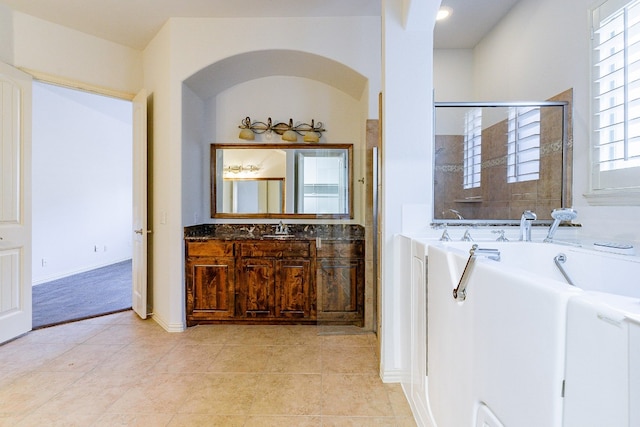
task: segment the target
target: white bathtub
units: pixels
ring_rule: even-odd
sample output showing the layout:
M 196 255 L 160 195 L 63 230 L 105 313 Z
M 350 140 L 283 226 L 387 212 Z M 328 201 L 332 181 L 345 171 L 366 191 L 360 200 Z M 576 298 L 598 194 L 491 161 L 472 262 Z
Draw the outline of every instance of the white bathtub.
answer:
M 471 273 L 465 302 L 456 301 L 452 294 L 463 272 L 473 242 L 438 242 L 430 245 L 428 251 L 428 400 L 434 422 L 438 427 L 477 426 L 559 426 L 640 425 L 637 412 L 630 403 L 640 398 L 640 374 L 634 360 L 640 364 L 640 354 L 634 355 L 640 345 L 629 338 L 640 334 L 640 264 L 640 258 L 602 253 L 573 247 L 531 242 L 481 242 L 479 247 L 500 249 L 501 262 L 479 258 Z M 560 253 L 566 254 L 565 270 L 577 286 L 569 285 L 552 260 Z

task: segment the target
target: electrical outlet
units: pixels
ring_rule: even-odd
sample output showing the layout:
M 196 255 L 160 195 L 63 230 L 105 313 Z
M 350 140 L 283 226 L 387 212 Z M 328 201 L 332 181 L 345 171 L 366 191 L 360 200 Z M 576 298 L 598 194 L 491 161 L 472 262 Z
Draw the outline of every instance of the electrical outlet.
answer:
M 94 252 L 96 252 L 97 254 L 98 250 L 98 245 L 94 245 Z
M 42 258 L 41 263 L 42 267 L 46 267 L 47 265 L 47 260 L 44 258 Z

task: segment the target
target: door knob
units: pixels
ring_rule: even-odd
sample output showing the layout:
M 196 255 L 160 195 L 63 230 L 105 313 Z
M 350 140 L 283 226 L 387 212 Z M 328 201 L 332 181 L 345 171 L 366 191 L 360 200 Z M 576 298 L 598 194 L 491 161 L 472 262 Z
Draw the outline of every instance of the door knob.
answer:
M 138 234 L 142 235 L 143 233 L 143 229 L 141 228 L 133 231 L 137 234 Z M 147 230 L 147 234 L 150 234 L 152 231 L 151 230 Z

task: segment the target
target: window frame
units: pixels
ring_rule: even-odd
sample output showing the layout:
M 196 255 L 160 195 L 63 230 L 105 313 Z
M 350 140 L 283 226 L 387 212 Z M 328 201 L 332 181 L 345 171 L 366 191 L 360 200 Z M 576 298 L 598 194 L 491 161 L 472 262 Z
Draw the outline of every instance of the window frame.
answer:
M 624 112 L 624 119 L 620 125 L 624 129 L 622 144 L 624 151 L 628 150 L 631 136 L 628 131 L 629 122 L 633 120 L 640 120 L 640 114 L 628 117 L 629 104 L 635 100 L 629 99 L 627 93 L 630 82 L 627 75 L 629 70 L 627 36 L 628 28 L 626 18 L 623 18 L 623 32 L 617 34 L 623 34 L 623 49 L 612 54 L 605 58 L 600 59 L 597 50 L 607 43 L 599 43 L 596 36 L 599 29 L 603 27 L 631 7 L 640 7 L 640 0 L 607 0 L 592 8 L 589 14 L 591 34 L 591 39 L 589 45 L 590 67 L 590 134 L 589 191 L 583 195 L 591 205 L 640 205 L 640 166 L 635 166 L 602 170 L 601 165 L 605 163 L 599 154 L 605 145 L 601 143 L 598 133 L 608 127 L 600 124 L 598 117 L 612 107 L 598 105 L 602 96 L 615 90 L 622 88 L 624 95 L 622 103 L 616 103 L 613 108 L 623 106 Z M 599 89 L 598 82 L 604 78 L 599 74 L 597 61 L 602 61 L 620 53 L 624 56 L 624 66 L 613 71 L 623 70 L 624 78 L 623 85 L 611 89 Z M 613 140 L 608 142 L 611 149 L 615 149 Z M 640 47 L 634 48 L 640 53 Z M 629 161 L 626 159 L 618 161 Z

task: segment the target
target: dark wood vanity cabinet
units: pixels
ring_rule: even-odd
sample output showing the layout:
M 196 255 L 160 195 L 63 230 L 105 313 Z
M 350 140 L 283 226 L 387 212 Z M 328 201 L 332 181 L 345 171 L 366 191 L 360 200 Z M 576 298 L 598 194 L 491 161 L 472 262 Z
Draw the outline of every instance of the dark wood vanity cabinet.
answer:
M 233 318 L 235 314 L 235 267 L 234 244 L 230 242 L 209 240 L 205 241 L 189 242 L 186 246 L 186 303 L 187 323 L 188 327 L 195 324 L 202 320 L 225 319 Z
M 220 241 L 213 239 L 202 241 L 186 241 L 186 314 L 188 326 L 200 323 L 219 323 L 225 321 L 257 323 L 308 323 L 353 324 L 361 326 L 363 322 L 364 292 L 364 241 L 262 240 Z
M 362 241 L 322 241 L 317 248 L 317 276 L 316 280 L 318 289 L 317 312 L 317 319 L 319 324 L 351 324 L 362 326 L 364 315 L 364 245 Z
M 300 319 L 315 320 L 315 288 L 311 274 L 315 248 L 310 241 L 281 242 L 277 241 L 257 241 L 257 242 L 238 243 L 239 249 L 238 282 L 236 305 L 236 314 L 242 318 Z

